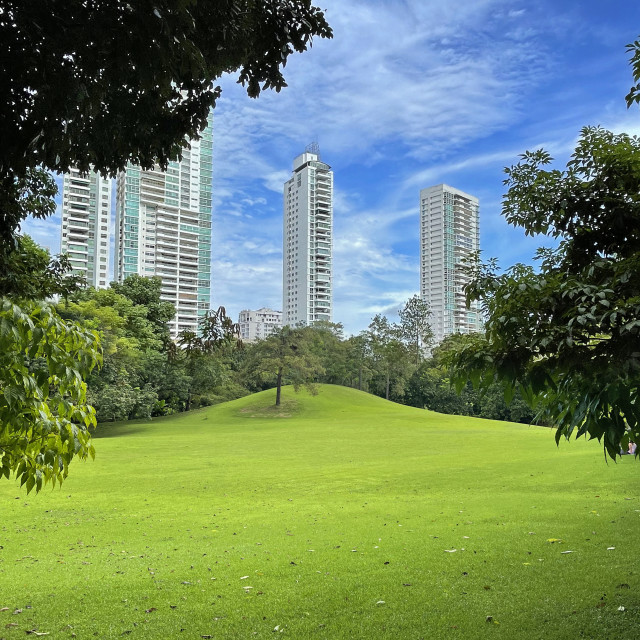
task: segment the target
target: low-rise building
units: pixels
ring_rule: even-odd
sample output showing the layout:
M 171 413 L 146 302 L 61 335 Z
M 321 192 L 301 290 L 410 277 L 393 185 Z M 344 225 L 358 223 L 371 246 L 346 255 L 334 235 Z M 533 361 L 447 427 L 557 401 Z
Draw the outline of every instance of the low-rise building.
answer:
M 240 328 L 240 339 L 246 342 L 253 342 L 267 337 L 272 333 L 282 327 L 282 311 L 278 311 L 268 308 L 263 308 L 256 310 L 244 310 L 240 312 L 238 321 Z

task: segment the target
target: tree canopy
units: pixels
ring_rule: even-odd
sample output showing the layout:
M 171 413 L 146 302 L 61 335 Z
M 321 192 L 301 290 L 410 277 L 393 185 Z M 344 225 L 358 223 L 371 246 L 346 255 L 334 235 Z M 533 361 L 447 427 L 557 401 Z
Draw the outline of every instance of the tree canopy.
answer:
M 105 0 L 6 0 L 0 9 L 0 41 L 4 44 L 0 77 L 5 96 L 0 106 L 0 129 L 4 134 L 0 152 L 0 227 L 5 243 L 26 214 L 50 215 L 52 200 L 40 195 L 52 187 L 37 167 L 63 173 L 73 166 L 85 171 L 91 168 L 111 176 L 129 162 L 149 168 L 178 157 L 182 148 L 206 126 L 207 118 L 221 91 L 214 83 L 222 74 L 238 72 L 238 82 L 245 86 L 249 96 L 257 97 L 263 89 L 281 90 L 286 84 L 282 71 L 290 54 L 308 49 L 314 36 L 331 37 L 332 32 L 321 11 L 307 0 L 143 0 L 128 3 Z
M 506 170 L 508 190 L 502 208 L 508 222 L 523 228 L 528 235 L 547 234 L 559 239 L 558 248 L 539 250 L 540 269 L 518 263 L 499 276 L 493 261 L 475 266 L 474 281 L 467 290 L 468 300 L 482 300 L 486 314 L 485 335 L 471 336 L 460 345 L 451 360 L 459 388 L 469 379 L 484 388 L 498 380 L 504 384 L 509 395 L 519 387 L 525 398 L 539 409 L 541 418 L 557 426 L 557 438 L 583 435 L 600 440 L 609 456 L 615 458 L 630 440 L 640 442 L 640 405 L 637 400 L 640 387 L 640 138 L 592 127 L 583 128 L 578 144 L 565 170 L 546 169 L 553 159 L 543 150 L 524 153 L 519 163 Z
M 280 405 L 282 384 L 291 383 L 296 391 L 304 384 L 313 394 L 315 391 L 314 382 L 318 382 L 318 376 L 325 372 L 319 357 L 314 353 L 312 337 L 314 329 L 310 327 L 296 327 L 284 326 L 256 344 L 251 353 L 250 365 L 260 376 L 263 380 L 275 383 L 276 391 L 276 406 Z

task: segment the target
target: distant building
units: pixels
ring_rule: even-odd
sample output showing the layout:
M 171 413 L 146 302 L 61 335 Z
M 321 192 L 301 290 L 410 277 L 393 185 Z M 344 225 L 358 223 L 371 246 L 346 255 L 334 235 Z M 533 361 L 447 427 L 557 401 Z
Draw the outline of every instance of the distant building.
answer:
M 88 285 L 97 288 L 106 288 L 109 284 L 110 229 L 111 207 L 111 180 L 93 171 L 84 174 L 72 168 L 63 178 L 62 224 L 61 239 L 61 253 L 68 254 L 74 275 L 85 276 Z
M 444 184 L 440 184 L 420 191 L 420 291 L 422 299 L 429 303 L 432 314 L 431 323 L 436 345 L 447 335 L 458 333 L 466 334 L 482 330 L 481 313 L 477 303 L 473 303 L 470 309 L 466 309 L 464 288 L 470 279 L 461 269 L 463 260 L 479 249 L 479 202 L 477 198 Z
M 281 311 L 277 311 L 267 308 L 263 308 L 256 310 L 244 310 L 240 312 L 238 322 L 240 326 L 240 339 L 246 342 L 251 342 L 268 337 L 273 332 L 282 327 L 282 319 L 283 315 Z
M 321 161 L 317 145 L 311 145 L 293 161 L 293 176 L 284 185 L 283 281 L 283 324 L 293 326 L 298 324 L 309 325 L 321 320 L 332 321 L 332 279 L 333 173 L 329 165 Z
M 174 304 L 176 308 L 176 317 L 168 324 L 173 339 L 183 330 L 198 332 L 199 321 L 211 307 L 211 273 L 212 161 L 213 136 L 211 115 L 208 124 L 198 140 L 191 140 L 189 148 L 183 150 L 181 162 L 170 162 L 166 173 L 158 167 L 147 171 L 131 164 L 118 174 L 116 190 L 116 218 L 115 279 L 120 283 L 133 273 L 148 277 L 158 276 L 162 279 L 161 298 Z

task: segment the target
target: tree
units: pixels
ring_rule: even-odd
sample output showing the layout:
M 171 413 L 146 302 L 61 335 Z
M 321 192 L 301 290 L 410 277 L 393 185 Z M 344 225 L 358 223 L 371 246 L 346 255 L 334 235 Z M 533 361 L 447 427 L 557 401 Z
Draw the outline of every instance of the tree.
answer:
M 201 320 L 199 334 L 186 330 L 180 333 L 178 342 L 183 351 L 175 350 L 171 355 L 171 361 L 174 367 L 182 367 L 184 372 L 183 383 L 186 392 L 184 406 L 185 412 L 191 409 L 194 395 L 200 398 L 217 387 L 221 387 L 229 376 L 230 367 L 226 360 L 232 349 L 242 349 L 242 343 L 239 337 L 239 325 L 226 315 L 225 307 L 221 306 L 216 310 L 209 310 Z
M 433 340 L 433 333 L 429 320 L 431 313 L 428 303 L 416 295 L 413 295 L 398 312 L 400 319 L 401 332 L 403 338 L 409 345 L 415 359 L 415 365 L 418 366 L 424 355 L 425 350 L 429 348 Z
M 497 380 L 505 386 L 508 397 L 519 387 L 530 406 L 537 405 L 542 420 L 557 427 L 556 440 L 574 435 L 599 439 L 609 457 L 615 458 L 630 440 L 640 441 L 640 220 L 640 139 L 591 127 L 583 129 L 577 146 L 565 170 L 546 169 L 553 159 L 543 150 L 522 154 L 520 163 L 506 170 L 508 190 L 503 202 L 503 213 L 509 223 L 523 227 L 527 235 L 548 234 L 561 240 L 555 250 L 538 250 L 539 270 L 519 263 L 498 275 L 494 261 L 474 266 L 474 279 L 467 291 L 467 300 L 482 300 L 486 316 L 485 335 L 467 336 L 450 358 L 459 388 L 469 379 L 484 389 Z
M 283 384 L 292 383 L 296 392 L 303 385 L 312 393 L 316 392 L 314 383 L 317 377 L 325 371 L 318 357 L 312 351 L 310 328 L 285 326 L 274 332 L 265 339 L 258 342 L 253 346 L 251 357 L 251 366 L 265 381 L 274 382 L 276 387 L 276 398 L 275 405 L 279 406 L 281 402 L 281 390 Z
M 129 297 L 116 292 L 114 288 L 94 290 L 90 289 L 77 292 L 67 301 L 58 305 L 57 310 L 61 317 L 99 333 L 103 350 L 103 363 L 99 371 L 95 369 L 87 379 L 87 399 L 95 409 L 98 422 L 150 417 L 158 401 L 157 389 L 149 380 L 150 371 L 158 367 L 158 359 L 164 359 L 166 324 L 160 326 L 146 304 L 137 303 Z M 151 295 L 145 300 L 152 308 L 162 305 L 168 320 L 174 315 L 173 305 L 160 302 L 160 292 L 158 287 L 155 296 Z M 146 288 L 147 293 L 154 292 L 156 280 L 140 278 L 138 283 L 134 277 L 134 288 L 140 290 Z
M 6 296 L 17 299 L 39 300 L 56 295 L 67 297 L 78 289 L 85 279 L 70 274 L 71 266 L 67 256 L 59 256 L 51 258 L 49 251 L 39 246 L 28 235 L 16 236 L 12 251 L 7 252 L 2 263 L 4 268 L 0 270 L 0 296 Z
M 85 458 L 93 453 L 88 429 L 96 424 L 93 409 L 87 404 L 86 387 L 82 380 L 101 360 L 101 352 L 97 335 L 60 319 L 50 305 L 39 300 L 56 294 L 67 296 L 77 287 L 77 278 L 67 278 L 69 265 L 67 259 L 54 259 L 27 236 L 17 237 L 11 251 L 4 251 L 3 267 L 0 271 L 0 475 L 8 478 L 13 471 L 29 491 L 35 487 L 38 492 L 47 482 L 62 482 L 68 472 L 68 466 L 74 456 Z
M 254 98 L 264 89 L 280 90 L 287 85 L 281 70 L 292 53 L 306 51 L 314 36 L 330 38 L 333 34 L 321 11 L 307 0 L 142 0 L 130 3 L 101 0 L 42 0 L 35 2 L 4 0 L 0 14 L 0 40 L 3 44 L 3 62 L 0 73 L 5 98 L 0 105 L 0 129 L 4 134 L 0 152 L 0 244 L 11 244 L 16 229 L 25 214 L 50 215 L 52 182 L 40 168 L 62 173 L 74 166 L 85 172 L 91 168 L 111 176 L 129 162 L 150 168 L 156 163 L 165 168 L 206 125 L 207 117 L 221 92 L 215 81 L 224 73 L 239 72 L 238 80 Z
M 168 322 L 175 317 L 175 308 L 172 303 L 161 300 L 162 279 L 158 277 L 144 277 L 137 274 L 129 275 L 122 283 L 113 282 L 110 287 L 114 292 L 127 298 L 135 305 L 144 310 L 144 320 L 148 323 L 155 337 L 166 347 L 170 340 Z
M 35 487 L 38 492 L 48 481 L 61 483 L 67 477 L 69 464 L 75 456 L 84 459 L 95 456 L 88 430 L 96 424 L 94 409 L 86 404 L 86 384 L 82 381 L 101 360 L 97 335 L 74 324 L 62 321 L 48 304 L 26 301 L 19 305 L 6 298 L 0 298 L 0 474 L 8 479 L 13 471 L 29 492 Z
M 373 369 L 378 373 L 378 394 L 389 400 L 393 394 L 394 399 L 400 400 L 404 394 L 404 384 L 413 372 L 412 354 L 402 340 L 402 330 L 400 326 L 389 322 L 385 316 L 378 314 L 372 319 L 367 331 L 367 340 L 373 363 Z

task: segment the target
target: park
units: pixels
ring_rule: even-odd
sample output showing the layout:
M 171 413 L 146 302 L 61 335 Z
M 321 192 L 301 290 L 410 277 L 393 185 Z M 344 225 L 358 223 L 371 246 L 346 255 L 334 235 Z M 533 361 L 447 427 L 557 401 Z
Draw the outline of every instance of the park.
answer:
M 60 638 L 273 638 L 414 638 L 634 638 L 640 616 L 640 581 L 635 560 L 640 509 L 634 456 L 605 463 L 601 445 L 581 439 L 554 445 L 553 429 L 443 414 L 399 405 L 344 386 L 320 385 L 318 396 L 284 387 L 281 407 L 274 406 L 274 389 L 215 406 L 155 420 L 102 424 L 95 433 L 96 460 L 77 462 L 63 486 L 28 494 L 13 481 L 0 484 L 3 508 L 0 526 L 0 636 L 9 640 L 29 634 Z

